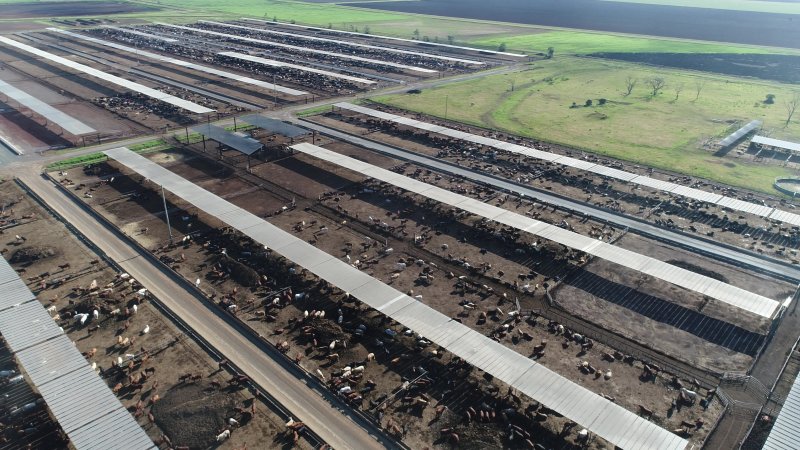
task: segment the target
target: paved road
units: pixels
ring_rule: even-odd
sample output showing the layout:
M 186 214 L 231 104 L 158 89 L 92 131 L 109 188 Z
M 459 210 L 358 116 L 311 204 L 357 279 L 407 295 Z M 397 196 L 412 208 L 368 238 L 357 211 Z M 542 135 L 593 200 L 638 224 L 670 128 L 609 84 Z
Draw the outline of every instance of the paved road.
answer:
M 290 119 L 297 124 L 317 131 L 323 134 L 391 156 L 425 166 L 435 170 L 461 176 L 476 182 L 487 184 L 564 208 L 622 227 L 626 227 L 632 232 L 658 240 L 739 266 L 744 267 L 794 282 L 800 282 L 800 267 L 765 258 L 755 253 L 684 234 L 666 230 L 646 222 L 589 204 L 573 200 L 507 180 L 409 151 L 386 145 L 347 133 L 299 119 Z
M 254 343 L 235 329 L 132 246 L 101 224 L 48 181 L 31 169 L 16 175 L 50 206 L 136 279 L 172 311 L 234 364 L 243 370 L 251 379 L 273 395 L 277 401 L 292 413 L 296 419 L 304 422 L 325 441 L 337 449 L 378 449 L 395 447 L 392 443 L 378 441 L 373 433 L 377 433 L 373 425 L 349 416 L 347 410 L 340 411 L 303 381 L 267 355 Z

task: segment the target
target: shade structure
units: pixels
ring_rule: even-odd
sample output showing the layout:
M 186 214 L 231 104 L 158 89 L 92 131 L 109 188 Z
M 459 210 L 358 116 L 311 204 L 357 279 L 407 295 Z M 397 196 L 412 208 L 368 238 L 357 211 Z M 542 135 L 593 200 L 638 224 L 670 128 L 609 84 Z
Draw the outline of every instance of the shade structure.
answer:
M 56 420 L 69 437 L 72 445 L 79 450 L 151 450 L 157 447 L 89 364 L 73 343 L 39 302 L 5 259 L 0 256 L 0 331 L 8 347 L 15 355 L 34 386 L 40 393 Z M 20 292 L 21 286 L 27 293 Z
M 478 368 L 490 374 L 566 417 L 571 419 L 615 445 L 625 449 L 650 449 L 673 450 L 685 449 L 687 441 L 546 368 L 534 361 L 475 331 L 357 269 L 342 260 L 323 251 L 247 211 L 224 200 L 140 155 L 122 147 L 104 151 L 107 156 L 140 175 L 162 186 L 194 207 L 232 227 L 285 258 L 346 292 L 358 300 L 390 317 Z M 216 197 L 220 203 L 229 204 L 208 208 L 209 197 Z
M 800 227 L 800 215 L 784 211 L 780 214 L 774 214 L 778 209 L 756 203 L 745 201 L 715 193 L 624 171 L 572 157 L 559 155 L 524 146 L 457 130 L 345 102 L 341 102 L 333 105 L 340 108 L 402 125 L 494 148 L 498 150 L 569 167 L 596 173 L 600 175 L 666 192 L 672 195 L 680 196 L 755 215 L 772 220 L 779 220 Z
M 31 94 L 23 91 L 1 80 L 0 81 L 0 93 L 4 94 L 21 105 L 28 108 L 61 128 L 71 134 L 77 136 L 97 132 L 94 128 L 42 101 Z
M 195 125 L 189 129 L 193 131 L 201 134 L 208 138 L 225 145 L 247 155 L 251 155 L 262 148 L 262 144 L 257 140 L 231 133 L 221 127 L 209 124 Z

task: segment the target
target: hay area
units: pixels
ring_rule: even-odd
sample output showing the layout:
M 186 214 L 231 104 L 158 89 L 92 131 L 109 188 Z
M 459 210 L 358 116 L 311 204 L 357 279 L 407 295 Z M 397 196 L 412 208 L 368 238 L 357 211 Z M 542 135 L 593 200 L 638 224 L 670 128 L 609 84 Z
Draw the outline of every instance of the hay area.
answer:
M 158 426 L 166 435 L 170 436 L 172 443 L 176 446 L 185 446 L 191 448 L 207 448 L 217 445 L 216 437 L 228 425 L 227 420 L 231 417 L 238 416 L 234 409 L 236 405 L 235 399 L 224 391 L 220 391 L 200 384 L 184 384 L 176 386 L 166 393 L 160 401 L 153 406 L 153 412 Z

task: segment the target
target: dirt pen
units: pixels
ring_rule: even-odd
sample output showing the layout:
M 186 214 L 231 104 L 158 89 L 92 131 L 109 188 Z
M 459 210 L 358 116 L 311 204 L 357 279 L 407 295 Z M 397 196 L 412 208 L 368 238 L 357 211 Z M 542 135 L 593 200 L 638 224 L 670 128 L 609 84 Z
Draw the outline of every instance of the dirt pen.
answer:
M 122 401 L 154 441 L 178 446 L 205 447 L 216 443 L 216 437 L 223 429 L 232 429 L 232 436 L 221 448 L 241 448 L 245 445 L 256 446 L 268 439 L 275 447 L 292 444 L 294 437 L 285 433 L 284 420 L 266 406 L 260 395 L 243 384 L 228 382 L 238 376 L 220 356 L 192 339 L 193 333 L 181 327 L 181 322 L 160 307 L 156 299 L 139 293 L 141 288 L 126 274 L 118 272 L 30 198 L 11 181 L 0 183 L 0 202 L 4 206 L 5 236 L 10 237 L 2 251 L 36 295 Z M 297 445 L 303 448 L 310 448 L 302 439 Z M 80 321 L 85 313 L 89 320 Z
M 475 223 L 458 220 L 443 228 L 439 225 L 450 213 L 383 187 L 364 182 L 363 177 L 298 156 L 253 165 L 249 175 L 229 162 L 237 160 L 224 152 L 222 164 L 197 151 L 173 152 L 150 156 L 178 174 L 312 242 L 326 252 L 349 259 L 375 277 L 422 298 L 433 307 L 473 327 L 588 388 L 634 411 L 654 411 L 653 420 L 668 428 L 702 417 L 702 424 L 713 423 L 723 407 L 712 399 L 705 409 L 680 405 L 671 409 L 678 386 L 691 386 L 694 370 L 667 375 L 670 366 L 661 366 L 665 373 L 652 377 L 639 358 L 597 340 L 587 354 L 579 344 L 558 334 L 557 322 L 546 320 L 547 300 L 541 285 L 558 286 L 573 263 L 542 255 L 550 268 L 530 257 L 517 259 L 512 248 L 472 235 Z M 431 348 L 378 314 L 368 312 L 341 293 L 292 270 L 291 266 L 216 224 L 168 194 L 174 238 L 191 235 L 193 240 L 177 245 L 168 245 L 160 197 L 111 165 L 99 165 L 86 172 L 77 168 L 56 177 L 81 198 L 192 282 L 202 272 L 202 289 L 223 308 L 240 318 L 308 372 L 317 375 L 334 389 L 343 389 L 343 367 L 364 367 L 357 377 L 349 379 L 352 391 L 339 393 L 413 448 L 481 434 L 490 442 L 507 442 L 510 436 L 497 426 L 500 419 L 483 417 L 511 407 L 520 414 L 511 423 L 523 424 L 540 416 L 543 420 L 529 439 L 535 442 L 577 442 L 574 433 L 561 434 L 567 424 L 525 398 L 518 405 L 505 387 L 468 371 L 441 349 Z M 510 332 L 503 331 L 503 312 L 515 308 L 505 298 L 515 290 L 524 312 L 537 309 L 545 315 L 526 313 Z M 324 145 L 386 167 L 399 167 L 398 162 L 335 142 Z M 510 275 L 498 278 L 498 273 L 534 275 L 515 289 Z M 694 442 L 702 442 L 708 428 L 701 424 L 688 434 Z M 402 390 L 402 382 L 420 378 L 410 393 Z M 423 236 L 427 241 L 424 247 L 409 244 L 412 236 Z M 369 219 L 370 215 L 392 225 L 394 233 Z M 539 292 L 524 293 L 521 285 L 540 285 Z M 406 164 L 402 170 L 408 174 L 425 174 Z M 583 362 L 594 369 L 594 373 L 581 372 Z M 590 230 L 594 225 L 588 222 L 575 225 Z M 393 248 L 392 256 L 383 256 L 382 249 Z M 558 345 L 542 346 L 543 341 L 555 341 Z M 457 182 L 440 178 L 439 185 Z M 408 268 L 396 271 L 399 260 Z M 464 260 L 479 271 L 464 268 Z M 442 435 L 441 427 L 455 429 Z M 387 340 L 387 327 L 395 338 Z M 114 182 L 97 184 L 114 176 Z M 90 197 L 80 194 L 92 188 Z M 560 213 L 545 211 L 554 218 Z

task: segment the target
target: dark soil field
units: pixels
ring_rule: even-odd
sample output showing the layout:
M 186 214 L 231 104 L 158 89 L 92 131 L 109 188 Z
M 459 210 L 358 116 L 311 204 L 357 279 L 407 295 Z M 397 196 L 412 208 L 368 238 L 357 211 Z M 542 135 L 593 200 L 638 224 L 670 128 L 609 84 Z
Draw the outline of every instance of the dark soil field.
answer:
M 670 67 L 730 75 L 750 77 L 789 83 L 800 83 L 800 56 L 784 55 L 750 54 L 688 54 L 666 53 L 596 53 L 588 56 Z
M 790 15 L 779 14 L 623 3 L 589 0 L 540 1 L 520 0 L 506 0 L 502 2 L 487 2 L 476 0 L 423 0 L 411 2 L 374 2 L 349 4 L 359 7 L 393 11 L 488 20 L 603 31 L 758 45 L 800 48 L 800 29 Z
M 139 12 L 157 11 L 157 8 L 125 2 L 78 2 L 46 2 L 24 3 L 0 5 L 0 17 L 5 19 L 16 18 L 51 17 L 68 16 L 103 15 Z

